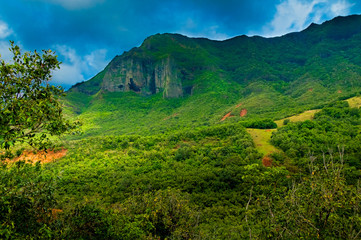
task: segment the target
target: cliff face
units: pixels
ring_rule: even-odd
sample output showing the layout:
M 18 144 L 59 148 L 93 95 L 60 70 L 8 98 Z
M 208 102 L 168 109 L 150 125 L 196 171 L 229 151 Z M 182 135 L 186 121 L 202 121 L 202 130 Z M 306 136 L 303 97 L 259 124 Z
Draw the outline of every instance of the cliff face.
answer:
M 345 88 L 361 86 L 360 78 L 361 68 L 360 52 L 361 26 L 361 14 L 347 17 L 339 17 L 319 25 L 314 24 L 303 31 L 295 33 L 291 33 L 281 37 L 270 38 L 241 36 L 223 41 L 215 41 L 199 38 L 190 38 L 177 34 L 156 34 L 146 39 L 141 46 L 114 58 L 105 69 L 89 81 L 75 85 L 70 91 L 78 91 L 89 95 L 93 95 L 100 91 L 117 92 L 133 91 L 142 95 L 162 94 L 166 98 L 176 98 L 221 89 L 224 82 L 231 84 L 239 84 L 244 87 L 259 81 L 266 82 L 282 94 L 286 93 L 292 96 L 298 96 L 304 91 L 299 91 L 298 87 L 304 86 L 306 81 L 316 86 L 321 85 L 326 88 L 343 86 Z
M 125 92 L 132 91 L 144 95 L 149 95 L 162 93 L 164 98 L 178 98 L 183 96 L 192 94 L 194 87 L 193 81 L 196 74 L 200 73 L 207 68 L 212 68 L 212 64 L 204 63 L 204 56 L 208 54 L 195 40 L 176 34 L 157 34 L 146 39 L 142 45 L 114 58 L 105 69 L 93 78 L 88 81 L 77 84 L 68 91 L 81 92 L 90 95 L 95 95 L 98 91 L 117 92 Z
M 103 78 L 101 88 L 104 90 L 111 92 L 116 92 L 133 91 L 148 95 L 157 93 L 163 91 L 163 97 L 170 98 L 179 97 L 183 96 L 182 82 L 179 76 L 178 69 L 174 61 L 169 57 L 156 61 L 148 58 L 124 57 L 117 57 L 120 59 L 114 59 L 110 64 L 106 70 L 107 70 Z

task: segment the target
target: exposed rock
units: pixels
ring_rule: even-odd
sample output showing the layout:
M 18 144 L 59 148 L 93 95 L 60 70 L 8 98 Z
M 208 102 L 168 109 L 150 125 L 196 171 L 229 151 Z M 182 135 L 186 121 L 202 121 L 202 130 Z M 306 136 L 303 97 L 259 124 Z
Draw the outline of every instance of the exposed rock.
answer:
M 182 82 L 179 76 L 178 70 L 173 60 L 169 56 L 157 62 L 151 59 L 147 58 L 126 57 L 119 59 L 114 59 L 108 67 L 102 81 L 101 89 L 111 92 L 120 92 L 129 91 L 140 92 L 147 95 L 154 94 L 163 91 L 163 97 L 170 98 L 179 97 L 183 96 Z

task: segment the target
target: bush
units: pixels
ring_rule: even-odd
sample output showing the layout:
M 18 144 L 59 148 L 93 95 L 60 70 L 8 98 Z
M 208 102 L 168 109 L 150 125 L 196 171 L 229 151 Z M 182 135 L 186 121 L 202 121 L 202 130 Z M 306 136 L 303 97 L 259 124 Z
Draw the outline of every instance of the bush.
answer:
M 273 121 L 270 119 L 261 119 L 259 120 L 253 120 L 241 122 L 242 125 L 247 128 L 265 129 L 272 129 L 277 128 L 277 124 Z

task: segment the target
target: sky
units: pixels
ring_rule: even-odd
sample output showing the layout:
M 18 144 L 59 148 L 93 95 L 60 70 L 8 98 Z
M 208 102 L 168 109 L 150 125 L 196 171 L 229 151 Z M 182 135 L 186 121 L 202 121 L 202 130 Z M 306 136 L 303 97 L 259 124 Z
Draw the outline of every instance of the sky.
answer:
M 24 51 L 30 51 L 46 49 L 54 50 L 62 63 L 60 70 L 56 70 L 53 75 L 52 84 L 61 85 L 66 89 L 75 83 L 88 80 L 102 70 L 114 57 L 141 45 L 146 37 L 159 33 L 178 33 L 191 37 L 203 37 L 216 40 L 223 40 L 240 35 L 272 37 L 303 30 L 313 22 L 320 23 L 338 16 L 344 16 L 352 14 L 361 14 L 361 1 L 343 0 L 0 0 L 0 48 L 1 60 L 10 61 L 12 56 L 9 50 L 9 41 L 13 40 Z

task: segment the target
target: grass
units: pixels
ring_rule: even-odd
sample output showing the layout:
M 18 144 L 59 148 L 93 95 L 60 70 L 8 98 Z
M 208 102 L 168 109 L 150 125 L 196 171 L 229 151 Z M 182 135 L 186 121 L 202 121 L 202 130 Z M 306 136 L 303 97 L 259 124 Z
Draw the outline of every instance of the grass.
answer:
M 252 137 L 256 146 L 256 149 L 265 156 L 273 152 L 280 151 L 280 150 L 276 148 L 272 145 L 271 146 L 270 141 L 272 134 L 272 132 L 277 131 L 277 129 L 254 129 L 248 128 L 247 131 Z M 299 114 L 289 117 L 275 121 L 275 124 L 276 122 L 278 128 L 284 126 L 283 123 L 285 119 L 289 119 L 291 122 L 295 122 L 309 120 L 313 119 L 314 115 L 321 110 L 317 109 L 313 109 L 315 110 L 309 110 Z M 360 107 L 361 105 L 361 98 L 359 98 L 354 100 L 353 101 L 354 104 L 358 103 Z
M 345 100 L 350 104 L 348 105 L 352 108 L 356 108 L 354 107 L 360 108 L 361 104 L 361 97 L 352 97 L 352 98 Z
M 252 137 L 255 144 L 256 148 L 259 152 L 265 156 L 266 155 L 271 154 L 269 153 L 280 151 L 272 145 L 271 146 L 270 141 L 272 134 L 273 131 L 276 131 L 276 129 L 254 129 L 248 128 L 247 131 L 251 136 Z
M 315 114 L 321 110 L 319 109 L 315 109 L 313 110 L 309 110 L 299 114 L 289 117 L 275 121 L 275 122 L 279 128 L 280 127 L 284 126 L 283 121 L 284 123 L 284 120 L 288 119 L 292 122 L 304 121 L 308 120 L 312 120 Z

